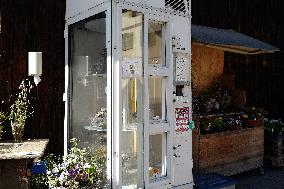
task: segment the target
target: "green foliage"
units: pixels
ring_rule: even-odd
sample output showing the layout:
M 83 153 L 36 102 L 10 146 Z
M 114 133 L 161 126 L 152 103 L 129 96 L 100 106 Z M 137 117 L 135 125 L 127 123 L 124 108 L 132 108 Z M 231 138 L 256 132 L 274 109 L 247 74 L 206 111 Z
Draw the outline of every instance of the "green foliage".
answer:
M 201 132 L 204 134 L 219 132 L 221 132 L 229 130 L 238 130 L 242 128 L 243 127 L 240 115 L 230 115 L 232 116 L 227 116 L 209 117 L 206 118 L 201 120 L 200 124 L 201 128 Z
M 3 131 L 4 126 L 3 123 L 6 119 L 6 116 L 4 112 L 0 111 L 0 139 L 1 139 Z
M 210 128 L 210 130 L 212 130 L 214 132 L 219 132 L 224 130 L 225 124 L 225 123 L 222 117 L 217 117 L 212 120 L 207 120 L 207 123 Z
M 4 112 L 0 111 L 0 125 L 6 120 L 6 116 Z

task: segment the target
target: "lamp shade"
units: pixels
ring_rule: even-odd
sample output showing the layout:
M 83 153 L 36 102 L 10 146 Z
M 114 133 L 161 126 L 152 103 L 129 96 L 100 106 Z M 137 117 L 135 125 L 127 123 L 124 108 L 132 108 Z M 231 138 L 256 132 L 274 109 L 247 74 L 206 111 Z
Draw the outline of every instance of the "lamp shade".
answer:
M 42 52 L 29 52 L 28 55 L 28 75 L 31 76 L 41 76 L 42 72 Z

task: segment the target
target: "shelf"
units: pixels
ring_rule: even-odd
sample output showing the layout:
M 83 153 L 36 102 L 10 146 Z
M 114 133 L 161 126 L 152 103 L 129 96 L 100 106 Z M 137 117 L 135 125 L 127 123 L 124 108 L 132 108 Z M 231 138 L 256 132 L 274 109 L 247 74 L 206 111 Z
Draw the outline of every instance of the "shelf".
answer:
M 102 78 L 106 78 L 107 76 L 107 74 L 93 74 L 91 75 L 85 75 L 84 77 L 85 79 L 89 79 Z
M 92 131 L 103 132 L 107 132 L 107 129 L 103 129 L 99 127 L 93 126 L 84 126 L 84 129 L 88 131 Z

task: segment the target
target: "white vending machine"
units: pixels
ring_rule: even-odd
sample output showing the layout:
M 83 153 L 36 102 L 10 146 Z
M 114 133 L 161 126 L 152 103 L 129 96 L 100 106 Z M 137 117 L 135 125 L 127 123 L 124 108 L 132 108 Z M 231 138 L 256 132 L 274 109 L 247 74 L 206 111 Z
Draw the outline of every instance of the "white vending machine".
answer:
M 193 127 L 191 107 L 191 32 L 191 3 L 187 0 L 66 0 L 66 18 L 65 37 L 66 55 L 65 78 L 66 82 L 65 95 L 65 152 L 69 146 L 69 139 L 74 137 L 80 139 L 79 146 L 86 147 L 105 153 L 105 160 L 106 164 L 104 188 L 123 188 L 127 189 L 146 188 L 193 188 L 192 167 L 192 131 Z

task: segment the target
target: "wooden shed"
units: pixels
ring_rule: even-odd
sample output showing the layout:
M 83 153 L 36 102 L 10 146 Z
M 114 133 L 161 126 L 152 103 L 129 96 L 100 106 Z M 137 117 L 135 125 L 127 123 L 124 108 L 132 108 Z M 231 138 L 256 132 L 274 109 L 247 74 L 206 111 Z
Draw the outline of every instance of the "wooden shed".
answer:
M 193 111 L 195 111 L 195 120 L 197 128 L 193 138 L 193 147 L 194 171 L 199 174 L 210 172 L 217 172 L 226 175 L 230 175 L 256 168 L 261 168 L 263 164 L 264 144 L 264 131 L 261 122 L 255 127 L 247 126 L 241 118 L 245 114 L 246 98 L 246 91 L 235 88 L 234 83 L 235 78 L 234 73 L 224 73 L 224 52 L 231 52 L 240 54 L 251 55 L 267 53 L 272 53 L 280 49 L 240 33 L 233 30 L 213 28 L 204 26 L 192 25 L 192 69 L 193 97 L 197 97 L 197 102 L 192 102 L 197 104 Z M 213 130 L 214 123 L 217 131 L 207 131 L 208 126 L 203 133 L 202 131 L 205 122 Z M 212 103 L 210 109 L 202 107 L 205 98 Z M 222 100 L 227 98 L 229 102 L 226 106 Z M 234 93 L 228 94 L 230 90 Z M 217 93 L 212 95 L 211 93 Z

